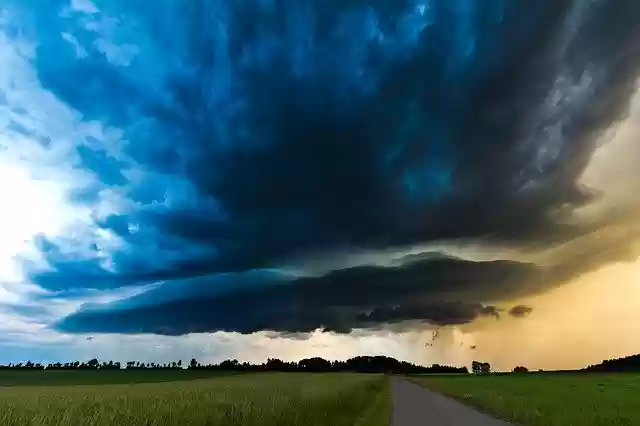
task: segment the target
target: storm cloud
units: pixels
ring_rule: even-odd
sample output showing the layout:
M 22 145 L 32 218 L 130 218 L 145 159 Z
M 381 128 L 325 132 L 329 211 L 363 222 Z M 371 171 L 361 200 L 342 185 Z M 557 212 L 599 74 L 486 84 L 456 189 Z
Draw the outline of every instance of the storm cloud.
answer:
M 606 131 L 624 118 L 640 72 L 640 4 L 635 0 L 540 0 L 532 2 L 466 0 L 336 1 L 158 1 L 150 11 L 146 1 L 56 1 L 30 9 L 30 2 L 12 1 L 2 10 L 26 23 L 18 33 L 37 40 L 32 59 L 40 84 L 88 122 L 98 122 L 111 132 L 86 138 L 73 152 L 74 166 L 96 177 L 93 183 L 77 189 L 69 201 L 94 210 L 92 234 L 81 240 L 73 235 L 40 236 L 36 244 L 47 266 L 24 262 L 33 283 L 54 294 L 87 289 L 108 290 L 132 286 L 153 286 L 147 292 L 126 300 L 82 308 L 56 325 L 64 331 L 178 334 L 208 331 L 253 331 L 307 332 L 319 328 L 341 332 L 405 321 L 456 325 L 499 313 L 493 302 L 540 292 L 592 267 L 568 255 L 551 266 L 508 260 L 481 261 L 436 255 L 403 258 L 397 264 L 331 268 L 318 276 L 307 275 L 299 259 L 363 252 L 406 253 L 414 247 L 446 241 L 469 241 L 539 252 L 591 234 L 610 224 L 572 221 L 574 210 L 597 200 L 598 194 L 578 182 Z
M 483 303 L 484 298 L 498 300 L 513 297 L 527 285 L 541 289 L 543 272 L 533 265 L 507 261 L 473 262 L 434 254 L 430 259 L 406 262 L 397 267 L 363 266 L 331 272 L 322 276 L 286 280 L 277 273 L 266 271 L 229 276 L 223 281 L 219 277 L 182 283 L 178 288 L 171 284 L 165 284 L 140 295 L 108 305 L 87 306 L 58 324 L 60 330 L 79 332 L 94 331 L 99 332 L 176 334 L 223 331 L 246 333 L 268 330 L 285 333 L 304 333 L 320 329 L 347 334 L 354 329 L 379 328 L 389 324 L 411 321 L 437 325 L 465 324 L 484 316 L 500 317 L 499 308 Z M 225 288 L 225 282 L 243 285 Z

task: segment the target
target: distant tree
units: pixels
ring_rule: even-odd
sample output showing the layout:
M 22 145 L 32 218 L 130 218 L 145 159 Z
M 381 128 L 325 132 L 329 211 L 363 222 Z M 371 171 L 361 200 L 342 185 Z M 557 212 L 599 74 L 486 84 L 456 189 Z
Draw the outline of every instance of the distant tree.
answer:
M 226 360 L 221 362 L 218 367 L 222 370 L 227 371 L 234 371 L 239 369 L 239 361 L 235 359 L 231 360 Z
M 491 367 L 489 363 L 483 362 L 473 361 L 472 364 L 472 370 L 473 374 L 479 375 L 483 375 L 488 374 L 491 372 Z
M 89 368 L 97 369 L 99 366 L 100 365 L 98 360 L 95 358 L 93 358 L 86 363 L 86 367 Z
M 275 358 L 269 358 L 264 365 L 266 371 L 281 371 L 285 370 L 286 366 L 286 363 L 279 359 Z
M 189 368 L 193 368 L 191 369 L 197 368 L 199 364 L 195 358 L 192 358 L 190 362 Z
M 178 360 L 177 364 L 178 368 L 182 368 L 182 360 Z
M 315 357 L 313 358 L 305 359 L 298 361 L 298 368 L 305 371 L 314 372 L 327 372 L 331 370 L 332 366 L 331 362 L 319 357 Z
M 527 373 L 529 371 L 526 367 L 522 366 L 516 366 L 513 370 L 514 373 Z

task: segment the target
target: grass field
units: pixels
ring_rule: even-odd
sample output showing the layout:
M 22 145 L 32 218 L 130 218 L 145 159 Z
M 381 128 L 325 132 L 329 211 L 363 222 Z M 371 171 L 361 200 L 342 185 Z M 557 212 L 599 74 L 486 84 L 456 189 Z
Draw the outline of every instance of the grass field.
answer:
M 455 397 L 463 402 L 524 426 L 605 426 L 640 425 L 640 374 L 572 374 L 568 375 L 552 374 L 523 374 L 521 375 L 501 375 L 481 377 L 463 376 L 412 377 L 411 380 L 439 392 Z
M 75 385 L 41 386 L 12 386 L 0 388 L 0 425 L 74 425 L 220 425 L 253 425 L 356 426 L 385 426 L 389 424 L 390 406 L 389 384 L 387 378 L 381 375 L 333 374 L 309 374 L 261 373 L 192 380 L 162 381 L 155 383 Z M 105 375 L 99 383 L 110 382 Z
M 231 376 L 238 373 L 220 371 L 179 369 L 173 370 L 150 370 L 109 370 L 105 371 L 95 370 L 60 370 L 56 371 L 36 370 L 32 371 L 26 370 L 0 370 L 0 387 L 13 386 L 56 386 L 79 385 L 122 384 L 147 383 L 181 381 Z

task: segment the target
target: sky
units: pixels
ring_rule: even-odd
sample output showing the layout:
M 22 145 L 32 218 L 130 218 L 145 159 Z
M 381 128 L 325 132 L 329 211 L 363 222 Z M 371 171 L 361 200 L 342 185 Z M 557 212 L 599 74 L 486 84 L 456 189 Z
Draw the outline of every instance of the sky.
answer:
M 608 358 L 640 353 L 640 226 L 635 219 L 640 212 L 640 4 L 634 0 L 539 0 L 535 2 L 464 0 L 253 0 L 157 0 L 152 8 L 143 0 L 2 0 L 0 5 L 0 362 L 57 361 L 94 358 L 159 362 L 196 357 L 203 363 L 232 358 L 260 363 L 269 356 L 292 360 L 313 356 L 338 359 L 359 355 L 387 355 L 418 363 L 468 364 L 478 358 L 498 368 L 577 368 Z

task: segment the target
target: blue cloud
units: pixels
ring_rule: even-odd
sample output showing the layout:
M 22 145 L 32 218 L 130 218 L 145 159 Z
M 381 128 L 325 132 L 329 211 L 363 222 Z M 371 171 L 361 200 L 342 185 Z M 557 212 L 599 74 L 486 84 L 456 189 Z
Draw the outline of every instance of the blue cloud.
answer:
M 110 186 L 121 186 L 126 184 L 127 180 L 123 173 L 127 166 L 126 163 L 120 162 L 113 158 L 109 157 L 106 152 L 93 150 L 84 146 L 77 147 L 82 166 L 96 174 L 101 182 L 105 185 Z
M 59 1 L 9 1 L 1 9 L 12 19 L 0 21 L 3 38 L 33 78 L 23 85 L 51 101 L 43 114 L 66 124 L 63 132 L 52 124 L 40 132 L 14 119 L 3 131 L 33 140 L 31 156 L 64 163 L 66 197 L 79 217 L 63 231 L 36 241 L 44 262 L 25 261 L 29 279 L 44 290 L 57 293 L 115 289 L 161 283 L 172 291 L 141 296 L 160 306 L 197 283 L 205 293 L 251 281 L 246 295 L 270 281 L 253 278 L 254 271 L 296 269 L 301 258 L 327 253 L 400 250 L 437 241 L 460 239 L 545 247 L 583 234 L 592 228 L 557 221 L 557 212 L 586 205 L 594 197 L 577 183 L 603 132 L 623 116 L 640 70 L 639 5 L 633 0 L 615 2 L 428 0 L 328 2 L 324 0 L 240 2 L 219 0 L 157 1 L 151 10 L 145 0 Z M 276 319 L 237 328 L 254 331 L 262 327 L 287 328 Z M 484 299 L 479 293 L 464 318 L 475 318 Z M 34 124 L 40 121 L 36 100 L 29 103 L 28 115 Z M 234 329 L 233 318 L 224 318 L 225 324 L 208 328 Z M 292 279 L 292 294 L 309 281 Z M 23 104 L 7 99 L 14 116 Z M 314 316 L 303 328 L 323 322 Z M 420 316 L 409 308 L 403 319 Z M 396 318 L 386 312 L 379 322 Z M 366 308 L 389 308 L 372 302 Z

